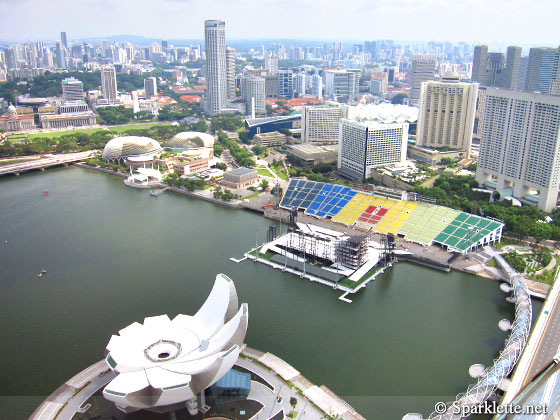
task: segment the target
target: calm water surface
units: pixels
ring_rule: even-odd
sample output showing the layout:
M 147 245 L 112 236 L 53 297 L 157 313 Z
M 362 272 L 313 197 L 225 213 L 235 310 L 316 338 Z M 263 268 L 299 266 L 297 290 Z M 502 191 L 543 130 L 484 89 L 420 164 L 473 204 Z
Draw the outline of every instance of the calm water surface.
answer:
M 195 312 L 207 296 L 217 273 L 223 272 L 235 280 L 240 301 L 249 303 L 250 319 L 246 341 L 251 347 L 272 352 L 290 363 L 315 384 L 324 384 L 347 400 L 368 419 L 398 420 L 407 412 L 431 413 L 435 401 L 451 399 L 469 385 L 468 367 L 474 363 L 489 364 L 502 347 L 506 335 L 496 327 L 501 318 L 513 319 L 513 305 L 507 304 L 496 282 L 456 272 L 445 273 L 406 263 L 399 263 L 357 295 L 351 305 L 337 300 L 340 293 L 280 271 L 246 261 L 236 265 L 228 259 L 238 257 L 255 244 L 255 235 L 261 242 L 271 221 L 247 211 L 229 209 L 170 193 L 154 198 L 145 190 L 128 189 L 120 178 L 72 167 L 0 179 L 0 330 L 1 334 L 0 413 L 1 419 L 25 419 L 42 399 L 70 377 L 103 357 L 104 349 L 111 335 L 134 321 L 141 321 L 146 316 Z M 45 277 L 36 277 L 43 267 L 49 271 Z

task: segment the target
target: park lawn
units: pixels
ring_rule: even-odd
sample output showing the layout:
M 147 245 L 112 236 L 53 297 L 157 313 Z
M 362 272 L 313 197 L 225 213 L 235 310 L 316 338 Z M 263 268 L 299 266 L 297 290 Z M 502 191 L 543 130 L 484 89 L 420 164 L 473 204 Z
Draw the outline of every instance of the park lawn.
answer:
M 275 177 L 268 169 L 264 168 L 256 168 L 259 174 L 259 175 L 273 178 Z
M 63 131 L 59 131 L 43 133 L 34 133 L 28 135 L 28 139 L 31 140 L 41 137 L 44 138 L 56 139 L 66 135 L 77 134 L 81 133 L 90 134 L 102 130 L 106 130 L 106 127 L 98 127 L 100 128 L 80 129 L 71 130 Z M 20 139 L 15 141 L 21 141 Z
M 155 123 L 137 124 L 130 124 L 115 126 L 111 126 L 107 127 L 108 130 L 115 133 L 121 133 L 130 129 L 149 129 L 155 126 L 167 126 L 171 124 L 172 123 L 168 123 L 154 122 Z
M 80 133 L 91 134 L 98 131 L 109 131 L 114 133 L 119 134 L 126 131 L 130 129 L 148 129 L 155 126 L 164 125 L 162 126 L 170 125 L 170 123 L 165 123 L 153 122 L 155 123 L 139 124 L 130 124 L 115 126 L 102 126 L 95 128 L 88 128 L 71 130 L 50 132 L 46 133 L 37 133 L 29 134 L 28 137 L 29 140 L 40 137 L 45 137 L 53 139 L 59 138 L 65 135 L 76 134 Z M 13 141 L 22 141 L 23 139 L 18 139 Z
M 243 197 L 243 199 L 251 199 L 259 195 L 262 191 L 259 191 L 255 192 L 247 196 Z
M 280 170 L 278 170 L 278 168 L 271 167 L 273 171 L 277 174 L 280 179 L 284 180 L 288 180 L 288 177 Z

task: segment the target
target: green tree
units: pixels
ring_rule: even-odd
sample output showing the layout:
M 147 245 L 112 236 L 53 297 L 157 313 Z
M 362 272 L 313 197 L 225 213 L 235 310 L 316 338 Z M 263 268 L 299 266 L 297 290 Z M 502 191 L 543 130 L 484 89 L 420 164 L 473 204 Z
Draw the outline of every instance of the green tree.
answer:
M 392 104 L 402 104 L 405 98 L 408 98 L 408 95 L 403 93 L 399 93 L 392 98 L 391 101 Z

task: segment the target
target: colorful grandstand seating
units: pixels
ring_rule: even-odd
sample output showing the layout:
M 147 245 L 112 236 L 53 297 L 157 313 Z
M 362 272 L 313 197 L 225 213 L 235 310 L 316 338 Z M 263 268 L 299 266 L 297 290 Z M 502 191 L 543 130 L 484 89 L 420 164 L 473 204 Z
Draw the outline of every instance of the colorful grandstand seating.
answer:
M 280 207 L 304 209 L 306 214 L 321 218 L 330 217 L 333 221 L 365 230 L 373 230 L 380 233 L 399 235 L 410 241 L 428 245 L 435 242 L 454 250 L 465 251 L 482 239 L 501 229 L 502 223 L 441 206 L 420 202 L 405 200 L 401 201 L 369 194 L 343 186 L 302 180 L 291 180 L 284 196 L 280 203 Z

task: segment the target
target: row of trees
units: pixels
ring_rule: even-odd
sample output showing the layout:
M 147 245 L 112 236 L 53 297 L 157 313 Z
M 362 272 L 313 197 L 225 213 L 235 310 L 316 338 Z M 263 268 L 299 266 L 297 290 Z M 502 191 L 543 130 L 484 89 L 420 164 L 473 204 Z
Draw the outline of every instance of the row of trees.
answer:
M 256 163 L 249 151 L 239 145 L 235 140 L 231 139 L 223 132 L 219 130 L 218 135 L 218 139 L 221 144 L 224 148 L 229 150 L 235 162 L 240 166 L 248 167 L 252 167 L 256 165 Z
M 100 71 L 88 72 L 80 72 L 76 71 L 57 73 L 46 71 L 44 75 L 36 76 L 30 81 L 19 79 L 4 82 L 0 84 L 0 97 L 4 98 L 6 101 L 14 103 L 16 96 L 29 93 L 33 97 L 43 97 L 58 96 L 62 95 L 62 80 L 69 77 L 73 77 L 81 81 L 84 86 L 84 91 L 98 89 L 101 84 L 101 80 Z M 144 84 L 144 78 L 152 75 L 148 73 L 144 75 L 126 74 L 116 73 L 118 89 L 122 91 L 130 91 L 143 88 Z
M 165 142 L 176 134 L 187 129 L 184 125 L 175 126 L 171 125 L 155 125 L 147 128 L 132 128 L 122 131 L 98 130 L 92 133 L 88 133 L 77 131 L 58 137 L 53 138 L 49 136 L 37 137 L 20 142 L 11 142 L 7 141 L 0 145 L 0 157 L 9 157 L 50 153 L 62 153 L 72 151 L 99 150 L 104 148 L 107 142 L 116 136 L 143 136 L 152 138 L 161 142 Z
M 240 196 L 236 194 L 234 194 L 231 190 L 227 189 L 222 190 L 221 186 L 217 186 L 213 194 L 214 198 L 220 199 L 226 201 L 231 201 L 232 199 L 236 199 L 240 198 Z
M 187 189 L 188 191 L 200 190 L 204 189 L 205 185 L 205 181 L 201 179 L 195 178 L 182 178 L 176 173 L 174 172 L 169 174 L 164 177 L 163 182 L 168 185 Z

